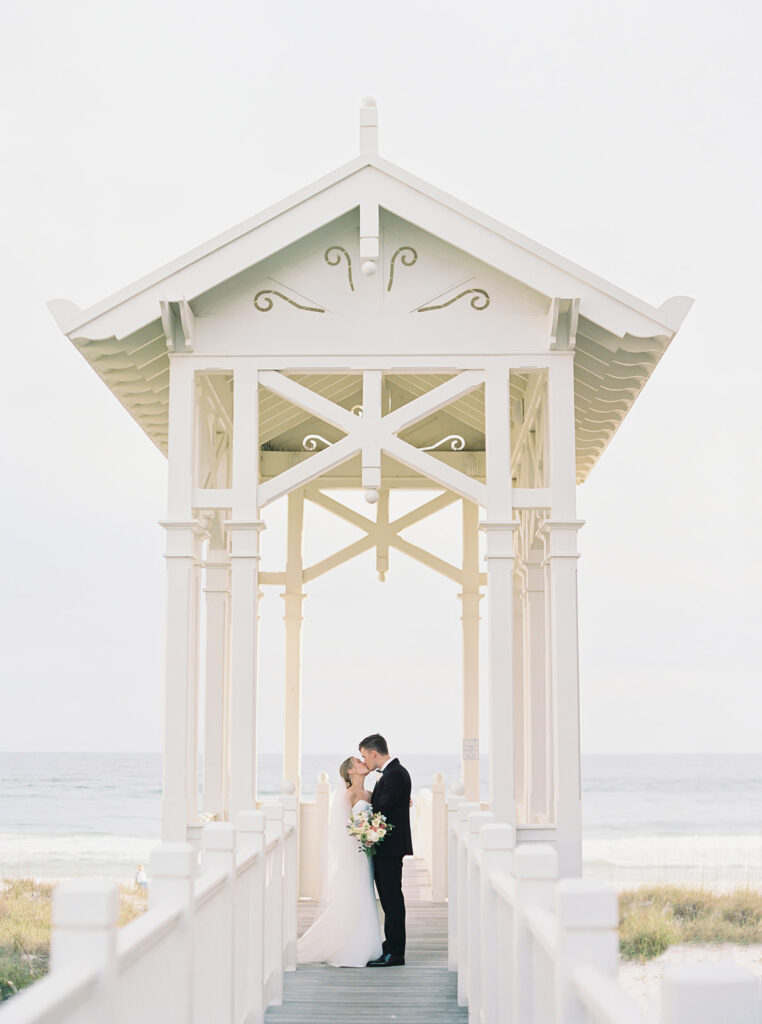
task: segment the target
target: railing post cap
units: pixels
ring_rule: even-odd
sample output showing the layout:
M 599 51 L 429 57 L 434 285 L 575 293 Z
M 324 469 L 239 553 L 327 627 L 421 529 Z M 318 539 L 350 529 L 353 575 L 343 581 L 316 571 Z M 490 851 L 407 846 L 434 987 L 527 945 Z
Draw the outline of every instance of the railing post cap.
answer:
M 662 1019 L 666 1021 L 688 1020 L 751 1021 L 758 1019 L 759 1005 L 759 980 L 750 970 L 735 963 L 720 963 L 680 964 L 666 965 L 663 969 L 661 992 Z
M 79 879 L 61 883 L 55 887 L 53 894 L 52 909 L 52 922 L 54 927 L 75 928 L 110 928 L 116 924 L 119 912 L 119 901 L 118 888 L 115 882 L 99 879 Z
M 619 919 L 617 894 L 611 887 L 602 883 L 580 879 L 564 879 L 557 883 L 555 896 L 557 919 L 561 928 L 586 929 L 609 929 L 618 927 Z
M 294 782 L 290 780 L 284 780 L 281 785 L 280 791 L 282 796 L 290 796 L 295 794 L 296 790 L 296 786 Z
M 450 783 L 450 791 L 454 796 L 459 797 L 464 796 L 465 792 L 465 787 L 462 781 L 457 780 Z
M 262 811 L 253 810 L 240 811 L 236 819 L 236 827 L 239 832 L 260 832 L 264 831 L 265 825 L 265 817 Z
M 480 810 L 480 805 L 474 802 L 465 802 L 460 804 L 458 811 L 458 821 L 465 822 L 470 814 Z
M 516 837 L 515 828 L 511 825 L 504 823 L 497 823 L 489 822 L 482 827 L 481 834 L 481 839 L 482 849 L 487 850 L 514 850 L 516 843 Z
M 494 813 L 485 811 L 474 811 L 469 814 L 467 820 L 467 825 L 469 833 L 478 833 L 483 826 L 494 821 Z
M 328 785 L 329 781 L 329 777 L 327 772 L 323 771 L 318 774 L 318 785 L 323 786 Z
M 204 828 L 201 835 L 202 847 L 205 850 L 224 851 L 234 851 L 236 842 L 235 828 L 230 822 L 209 822 Z
M 263 808 L 266 821 L 271 821 L 282 820 L 283 818 L 284 809 L 282 805 L 278 803 L 274 803 L 270 804 L 265 804 Z
M 191 844 L 179 842 L 180 843 L 162 843 L 153 850 L 150 859 L 150 875 L 155 878 L 172 878 L 183 879 L 190 878 L 194 875 L 197 862 L 197 852 Z
M 552 846 L 545 844 L 526 844 L 517 846 L 515 854 L 514 871 L 517 878 L 543 880 L 556 880 L 558 876 L 558 856 L 556 851 Z

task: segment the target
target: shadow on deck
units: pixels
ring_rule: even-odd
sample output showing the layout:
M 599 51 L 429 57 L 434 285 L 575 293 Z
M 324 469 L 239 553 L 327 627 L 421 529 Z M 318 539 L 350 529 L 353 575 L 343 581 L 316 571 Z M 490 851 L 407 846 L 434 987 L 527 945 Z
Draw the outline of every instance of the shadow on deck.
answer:
M 266 1024 L 358 1024 L 380 1024 L 393 1021 L 401 1024 L 465 1024 L 468 1018 L 467 1008 L 458 1007 L 456 975 L 447 970 L 447 905 L 443 903 L 432 904 L 429 878 L 422 861 L 415 858 L 404 861 L 403 884 L 407 907 L 407 939 L 406 966 L 397 968 L 371 969 L 346 969 L 320 965 L 307 965 L 285 975 L 283 1006 L 269 1008 L 265 1017 Z M 309 926 L 318 911 L 315 903 L 302 903 L 299 913 L 299 935 Z

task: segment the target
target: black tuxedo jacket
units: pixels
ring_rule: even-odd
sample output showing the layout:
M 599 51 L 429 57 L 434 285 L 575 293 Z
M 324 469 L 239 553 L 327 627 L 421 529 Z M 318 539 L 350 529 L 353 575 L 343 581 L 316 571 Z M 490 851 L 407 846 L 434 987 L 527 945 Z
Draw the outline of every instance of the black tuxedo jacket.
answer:
M 413 854 L 410 820 L 410 808 L 411 780 L 408 772 L 400 763 L 398 759 L 394 758 L 388 762 L 372 793 L 372 807 L 374 811 L 383 814 L 394 827 L 380 844 L 376 854 L 376 858 L 391 857 L 402 857 Z

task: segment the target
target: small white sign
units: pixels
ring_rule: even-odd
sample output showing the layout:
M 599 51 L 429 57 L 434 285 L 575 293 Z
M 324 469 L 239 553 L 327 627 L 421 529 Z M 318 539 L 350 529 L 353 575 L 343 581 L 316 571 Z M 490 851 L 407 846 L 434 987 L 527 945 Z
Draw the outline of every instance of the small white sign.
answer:
M 479 760 L 479 742 L 478 738 L 463 738 L 463 760 Z

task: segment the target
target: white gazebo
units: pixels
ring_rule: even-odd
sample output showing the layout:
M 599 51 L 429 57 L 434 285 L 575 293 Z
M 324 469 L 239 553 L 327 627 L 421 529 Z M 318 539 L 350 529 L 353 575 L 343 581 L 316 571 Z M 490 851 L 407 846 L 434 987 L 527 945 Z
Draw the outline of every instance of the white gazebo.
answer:
M 182 840 L 203 816 L 227 821 L 256 806 L 258 607 L 261 587 L 280 587 L 286 602 L 284 777 L 299 793 L 302 602 L 310 581 L 364 551 L 375 549 L 378 574 L 387 572 L 389 548 L 397 549 L 460 584 L 463 628 L 463 780 L 468 800 L 478 801 L 478 643 L 481 594 L 487 592 L 491 805 L 495 818 L 556 842 L 562 876 L 581 873 L 580 770 L 578 689 L 576 484 L 585 480 L 683 321 L 692 301 L 678 296 L 654 308 L 378 157 L 376 104 L 368 99 L 360 112 L 360 156 L 330 175 L 85 311 L 64 300 L 49 304 L 58 324 L 160 450 L 168 456 L 166 713 L 163 838 Z M 362 529 L 362 539 L 313 566 L 302 563 L 304 501 L 314 502 Z M 463 563 L 455 566 L 402 538 L 404 529 L 456 501 L 462 507 Z M 287 494 L 288 556 L 280 572 L 260 571 L 261 511 Z M 389 519 L 389 493 L 393 488 L 431 489 L 432 498 L 402 518 Z M 334 497 L 340 489 L 363 489 L 369 513 L 362 516 Z M 196 791 L 199 721 L 204 716 L 204 780 L 201 806 Z M 478 530 L 485 532 L 486 569 L 478 564 Z

